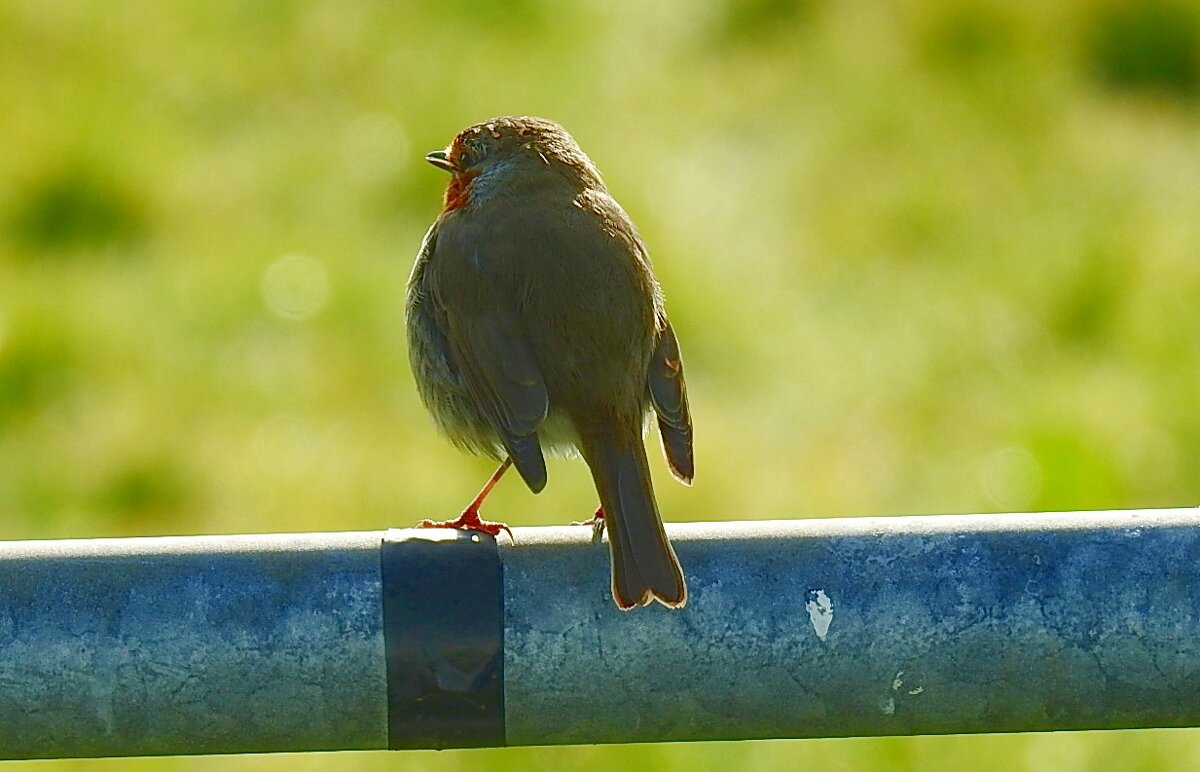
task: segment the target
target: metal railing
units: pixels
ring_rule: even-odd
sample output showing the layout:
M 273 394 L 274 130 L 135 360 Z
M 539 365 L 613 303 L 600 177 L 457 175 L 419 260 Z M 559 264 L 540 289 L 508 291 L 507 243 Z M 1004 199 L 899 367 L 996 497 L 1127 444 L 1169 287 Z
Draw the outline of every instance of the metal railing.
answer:
M 107 756 L 1027 731 L 1200 725 L 1200 509 L 1157 510 L 678 524 L 668 527 L 690 584 L 690 603 L 680 612 L 654 607 L 620 613 L 609 598 L 607 545 L 593 542 L 586 527 L 516 528 L 516 544 L 444 530 L 80 540 L 0 543 L 0 758 Z

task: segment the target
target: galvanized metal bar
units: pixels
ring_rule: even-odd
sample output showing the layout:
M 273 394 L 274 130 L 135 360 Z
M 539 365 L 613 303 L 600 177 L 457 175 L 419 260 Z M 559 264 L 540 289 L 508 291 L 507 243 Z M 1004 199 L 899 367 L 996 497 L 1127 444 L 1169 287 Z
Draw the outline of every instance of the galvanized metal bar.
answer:
M 689 605 L 680 612 L 656 607 L 619 613 L 608 596 L 608 549 L 579 527 L 516 529 L 516 545 L 501 539 L 503 627 L 503 743 L 514 745 L 1185 726 L 1200 725 L 1200 510 L 1167 510 L 689 524 L 668 527 L 691 585 Z M 387 748 L 389 743 L 387 641 L 382 611 L 386 588 L 379 569 L 384 532 L 0 543 L 0 758 L 20 758 Z M 422 660 L 426 678 L 446 692 L 477 688 L 478 653 L 441 629 Z M 411 592 L 424 592 L 421 577 L 402 561 L 390 568 Z M 419 532 L 432 552 L 462 541 L 432 532 Z M 410 629 L 404 645 L 420 649 Z M 419 731 L 404 742 L 419 747 Z
M 48 541 L 0 543 L 0 759 L 290 751 L 387 747 L 387 706 L 384 649 L 380 614 L 379 533 L 354 533 Z
M 690 524 L 669 529 L 690 584 L 690 604 L 679 613 L 657 608 L 618 613 L 607 597 L 606 545 L 588 544 L 574 529 L 518 530 L 518 547 L 503 551 L 506 581 L 506 731 L 510 745 L 1033 731 L 1077 729 L 1200 726 L 1200 510 L 1165 510 Z

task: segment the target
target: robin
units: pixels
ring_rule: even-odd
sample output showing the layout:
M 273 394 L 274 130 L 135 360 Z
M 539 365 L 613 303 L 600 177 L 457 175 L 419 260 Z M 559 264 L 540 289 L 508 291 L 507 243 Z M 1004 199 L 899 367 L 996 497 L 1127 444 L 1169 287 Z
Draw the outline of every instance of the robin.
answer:
M 653 493 L 642 433 L 651 409 L 655 412 L 667 463 L 677 480 L 690 485 L 693 475 L 693 434 L 680 352 L 646 248 L 630 218 L 609 193 L 595 165 L 562 126 L 543 118 L 499 117 L 464 129 L 445 150 L 428 153 L 425 160 L 451 174 L 442 211 L 425 236 L 407 287 L 406 319 L 411 364 L 422 400 L 442 431 L 460 448 L 501 460 L 501 465 L 458 519 L 419 525 L 476 530 L 496 535 L 508 525 L 481 519 L 479 506 L 509 466 L 514 466 L 531 491 L 538 494 L 548 481 L 543 449 L 581 455 L 591 470 L 601 504 L 591 524 L 606 526 L 610 545 L 613 599 L 623 611 L 657 601 L 670 608 L 684 607 L 688 593 L 680 564 L 665 533 Z

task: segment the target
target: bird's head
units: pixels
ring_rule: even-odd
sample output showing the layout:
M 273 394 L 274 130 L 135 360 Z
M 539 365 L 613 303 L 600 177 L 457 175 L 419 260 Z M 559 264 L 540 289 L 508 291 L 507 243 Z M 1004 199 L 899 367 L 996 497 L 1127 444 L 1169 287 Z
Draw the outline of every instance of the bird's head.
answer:
M 432 152 L 425 156 L 427 162 L 453 174 L 445 194 L 444 211 L 466 207 L 471 203 L 499 192 L 515 193 L 523 189 L 565 185 L 576 192 L 584 188 L 603 188 L 603 183 L 595 166 L 565 129 L 554 121 L 528 116 L 509 116 L 496 118 L 476 124 L 460 132 L 446 149 Z

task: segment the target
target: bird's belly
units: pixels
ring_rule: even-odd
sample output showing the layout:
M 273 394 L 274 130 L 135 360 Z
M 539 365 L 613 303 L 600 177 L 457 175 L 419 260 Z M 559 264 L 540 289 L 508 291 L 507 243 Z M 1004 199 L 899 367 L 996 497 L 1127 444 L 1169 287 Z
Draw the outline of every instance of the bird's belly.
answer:
M 552 407 L 538 429 L 538 434 L 544 450 L 556 456 L 568 458 L 578 457 L 579 453 L 578 449 L 579 437 L 573 422 L 565 411 Z
M 579 458 L 579 435 L 573 422 L 565 411 L 552 406 L 537 431 L 543 449 L 554 456 L 566 458 Z M 642 435 L 645 435 L 650 425 L 650 411 L 643 407 Z

